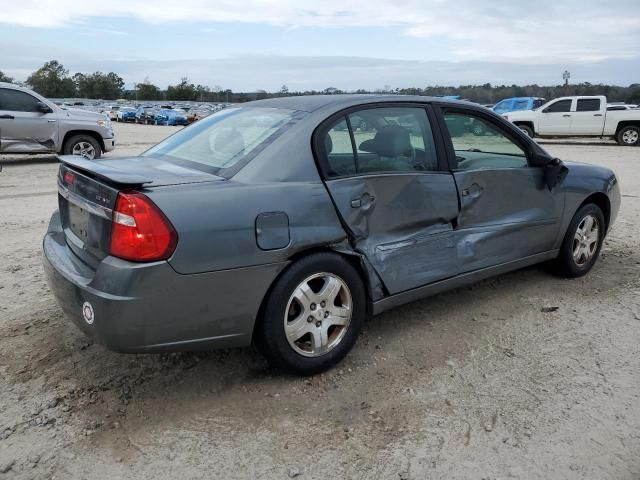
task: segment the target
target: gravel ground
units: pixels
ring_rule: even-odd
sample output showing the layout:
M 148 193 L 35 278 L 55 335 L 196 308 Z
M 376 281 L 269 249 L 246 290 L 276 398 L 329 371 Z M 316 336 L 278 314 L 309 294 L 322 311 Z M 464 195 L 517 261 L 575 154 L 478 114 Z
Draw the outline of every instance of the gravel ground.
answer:
M 556 278 L 537 266 L 395 309 L 369 321 L 353 352 L 336 369 L 312 378 L 296 378 L 273 372 L 253 349 L 174 355 L 120 355 L 93 344 L 63 317 L 43 279 L 39 247 L 50 215 L 56 207 L 55 158 L 45 156 L 0 158 L 5 167 L 0 176 L 0 440 L 0 479 L 114 479 L 235 478 L 472 479 L 639 479 L 640 470 L 640 149 L 576 142 L 570 145 L 554 143 L 545 147 L 560 158 L 603 164 L 616 170 L 624 196 L 620 216 L 603 249 L 602 257 L 588 277 L 572 280 Z M 138 153 L 178 128 L 115 124 L 119 146 L 110 156 Z

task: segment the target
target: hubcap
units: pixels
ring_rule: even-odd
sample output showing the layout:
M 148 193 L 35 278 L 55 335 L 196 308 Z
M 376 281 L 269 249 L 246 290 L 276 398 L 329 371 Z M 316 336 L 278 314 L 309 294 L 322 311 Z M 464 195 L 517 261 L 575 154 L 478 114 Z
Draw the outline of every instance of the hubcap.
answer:
M 289 345 L 299 354 L 309 357 L 315 357 L 325 354 L 335 348 L 343 339 L 348 329 L 352 316 L 352 299 L 351 294 L 345 282 L 335 274 L 329 273 L 319 273 L 308 277 L 296 287 L 288 302 L 284 318 L 284 330 Z
M 587 215 L 582 220 L 578 226 L 574 237 L 573 246 L 573 258 L 576 265 L 580 267 L 588 263 L 593 257 L 597 249 L 599 240 L 599 227 L 597 218 L 592 215 Z
M 95 156 L 95 150 L 93 146 L 88 142 L 82 141 L 77 143 L 73 146 L 72 153 L 74 155 L 79 155 L 84 157 L 88 159 L 93 159 Z
M 622 138 L 624 143 L 630 144 L 634 144 L 638 141 L 639 135 L 637 131 L 633 130 L 628 130 L 623 134 Z
M 530 132 L 526 129 L 524 128 L 520 128 L 522 132 L 523 132 L 529 137 L 531 137 Z

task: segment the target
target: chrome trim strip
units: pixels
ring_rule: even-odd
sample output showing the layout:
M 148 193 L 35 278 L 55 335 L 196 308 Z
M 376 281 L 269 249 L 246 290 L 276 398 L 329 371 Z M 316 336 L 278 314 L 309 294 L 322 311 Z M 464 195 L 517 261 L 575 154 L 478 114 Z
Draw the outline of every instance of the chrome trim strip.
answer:
M 84 209 L 90 213 L 111 221 L 112 219 L 113 213 L 112 209 L 103 206 L 90 201 L 87 199 L 71 191 L 59 183 L 58 184 L 58 191 L 61 196 L 77 206 Z

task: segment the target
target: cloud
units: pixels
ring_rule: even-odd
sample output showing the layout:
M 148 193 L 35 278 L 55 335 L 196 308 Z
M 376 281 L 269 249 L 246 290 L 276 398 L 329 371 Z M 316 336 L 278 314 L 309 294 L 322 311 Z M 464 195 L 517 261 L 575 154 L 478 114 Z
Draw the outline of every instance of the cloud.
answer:
M 178 22 L 221 23 L 254 23 L 288 28 L 303 27 L 337 28 L 348 27 L 398 27 L 404 34 L 414 39 L 444 38 L 451 44 L 454 60 L 487 60 L 530 63 L 571 61 L 594 62 L 610 59 L 635 57 L 640 43 L 640 9 L 630 8 L 622 13 L 605 0 L 522 0 L 514 1 L 492 0 L 392 0 L 306 0 L 217 0 L 214 4 L 206 0 L 111 0 L 107 2 L 88 2 L 84 0 L 23 0 L 3 5 L 0 23 L 34 27 L 59 27 L 82 23 L 93 17 L 134 17 L 144 22 L 157 24 Z

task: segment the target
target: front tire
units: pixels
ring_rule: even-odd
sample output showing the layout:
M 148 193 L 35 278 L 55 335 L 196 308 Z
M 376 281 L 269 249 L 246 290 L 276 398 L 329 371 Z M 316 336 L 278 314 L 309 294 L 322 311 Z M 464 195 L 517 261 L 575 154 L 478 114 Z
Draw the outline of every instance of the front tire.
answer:
M 91 160 L 100 158 L 102 153 L 101 147 L 98 141 L 90 135 L 81 134 L 70 137 L 66 142 L 63 148 L 63 153 L 66 155 L 78 155 Z
M 596 204 L 587 204 L 580 208 L 574 216 L 565 235 L 556 264 L 556 270 L 560 275 L 573 278 L 582 276 L 589 272 L 596 262 L 602 246 L 605 234 L 605 219 L 602 211 Z
M 617 144 L 624 146 L 636 146 L 640 145 L 640 127 L 632 125 L 624 127 L 620 130 L 616 136 Z
M 534 132 L 532 128 L 530 126 L 526 125 L 517 125 L 518 128 L 523 132 L 530 138 L 534 138 Z
M 254 338 L 257 345 L 271 364 L 278 368 L 301 375 L 310 375 L 326 370 L 346 356 L 353 346 L 366 316 L 366 295 L 363 282 L 355 268 L 343 257 L 330 253 L 317 253 L 301 259 L 288 268 L 276 282 L 268 296 L 255 330 Z

